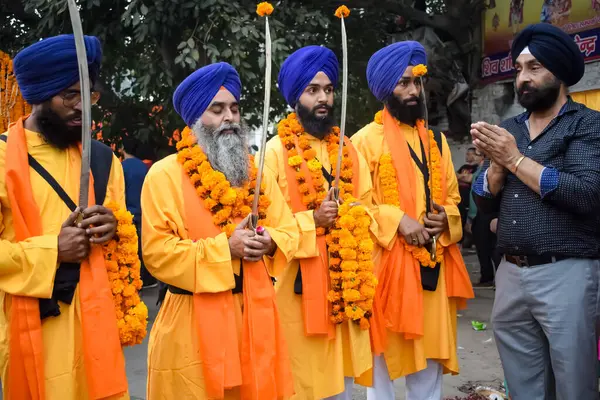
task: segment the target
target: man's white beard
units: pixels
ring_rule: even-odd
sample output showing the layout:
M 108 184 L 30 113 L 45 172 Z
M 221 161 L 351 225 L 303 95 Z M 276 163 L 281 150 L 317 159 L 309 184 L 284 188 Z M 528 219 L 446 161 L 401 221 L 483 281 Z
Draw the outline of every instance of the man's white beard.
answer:
M 222 172 L 233 187 L 241 187 L 248 179 L 249 162 L 248 157 L 249 152 L 247 140 L 247 130 L 239 124 L 235 123 L 227 124 L 223 124 L 216 129 L 202 124 L 199 119 L 194 125 L 192 129 L 197 138 L 198 144 L 204 151 L 213 169 Z M 227 130 L 232 130 L 233 133 L 222 134 Z

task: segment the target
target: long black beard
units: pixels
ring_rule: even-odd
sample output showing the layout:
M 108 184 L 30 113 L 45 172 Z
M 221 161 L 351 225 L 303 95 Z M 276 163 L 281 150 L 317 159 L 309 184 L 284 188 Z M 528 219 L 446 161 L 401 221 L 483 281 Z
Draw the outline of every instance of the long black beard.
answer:
M 197 138 L 199 144 L 203 149 L 212 167 L 216 170 L 222 172 L 233 187 L 241 187 L 248 180 L 249 176 L 248 172 L 249 166 L 248 156 L 249 150 L 247 141 L 248 133 L 246 127 L 237 123 L 223 124 L 217 128 L 202 125 L 200 121 L 193 126 L 193 131 Z M 225 130 L 232 130 L 234 133 L 222 134 Z
M 384 104 L 392 116 L 402 123 L 410 126 L 414 126 L 417 120 L 423 118 L 423 100 L 419 97 L 414 97 L 402 101 L 392 94 L 388 99 L 384 101 Z M 416 101 L 417 105 L 407 105 L 411 101 Z
M 334 117 L 334 107 L 327 105 L 320 105 L 315 107 L 311 110 L 299 103 L 297 105 L 297 113 L 299 121 L 306 132 L 319 139 L 323 139 L 331 130 L 335 124 Z M 329 111 L 326 117 L 318 117 L 315 112 L 320 108 L 325 108 Z
M 41 134 L 48 143 L 60 149 L 64 149 L 75 145 L 81 141 L 81 127 L 67 125 L 67 122 L 60 118 L 58 114 L 53 111 L 48 103 L 42 104 L 41 109 L 36 118 L 36 121 Z M 79 113 L 73 118 L 81 118 L 81 113 Z
M 539 88 L 535 88 L 526 82 L 517 90 L 518 99 L 519 103 L 529 112 L 538 112 L 550 109 L 556 102 L 560 93 L 561 82 L 558 79 L 554 78 L 551 82 L 543 85 Z M 526 89 L 530 92 L 526 94 L 523 93 Z

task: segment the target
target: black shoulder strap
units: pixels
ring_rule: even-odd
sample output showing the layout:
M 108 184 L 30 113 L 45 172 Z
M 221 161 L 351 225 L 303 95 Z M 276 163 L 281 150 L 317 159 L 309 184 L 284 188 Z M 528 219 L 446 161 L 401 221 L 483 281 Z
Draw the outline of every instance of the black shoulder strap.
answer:
M 97 141 L 93 140 L 91 150 L 91 168 L 94 179 L 94 188 L 96 204 L 102 205 L 106 196 L 108 182 L 112 165 L 112 158 L 113 154 L 111 148 Z M 32 156 L 28 153 L 28 162 L 31 168 L 35 170 L 52 188 L 72 212 L 77 208 L 76 204 L 46 169 Z M 7 135 L 0 135 L 0 140 L 7 142 Z
M 91 157 L 90 166 L 94 179 L 94 189 L 96 204 L 101 205 L 103 204 L 106 197 L 107 188 L 112 165 L 113 152 L 111 148 L 96 140 L 92 140 L 91 145 Z
M 32 156 L 28 153 L 28 160 L 29 166 L 35 170 L 52 188 L 63 201 L 71 211 L 75 211 L 77 207 L 75 203 L 60 185 L 44 167 Z M 7 142 L 7 137 L 1 134 L 0 139 Z

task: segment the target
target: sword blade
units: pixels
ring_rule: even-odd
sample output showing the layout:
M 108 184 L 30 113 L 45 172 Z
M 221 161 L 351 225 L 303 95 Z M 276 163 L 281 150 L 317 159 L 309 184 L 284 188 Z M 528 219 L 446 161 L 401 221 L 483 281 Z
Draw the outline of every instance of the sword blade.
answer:
M 256 229 L 258 220 L 258 208 L 264 165 L 266 151 L 265 150 L 267 138 L 269 121 L 270 102 L 271 90 L 271 77 L 272 57 L 271 38 L 268 17 L 265 17 L 265 90 L 264 99 L 263 118 L 262 122 L 263 128 L 261 140 L 259 163 L 257 172 L 256 183 L 252 207 L 252 216 L 250 220 L 251 228 Z
M 338 156 L 335 174 L 334 187 L 335 200 L 339 200 L 340 191 L 339 190 L 339 184 L 341 171 L 341 167 L 343 155 L 343 147 L 345 135 L 346 118 L 347 110 L 348 75 L 348 62 L 347 39 L 344 18 L 341 18 L 342 34 L 342 47 L 343 55 L 342 66 L 343 70 L 342 77 L 342 105 L 340 125 L 340 132 Z
M 90 84 L 87 57 L 82 25 L 78 9 L 75 0 L 68 0 L 68 7 L 75 41 L 79 73 L 81 93 L 82 119 L 82 135 L 81 139 L 82 147 L 82 153 L 80 183 L 79 204 L 82 210 L 88 207 L 89 184 L 90 178 L 90 161 L 91 155 L 90 151 L 91 143 L 91 111 Z

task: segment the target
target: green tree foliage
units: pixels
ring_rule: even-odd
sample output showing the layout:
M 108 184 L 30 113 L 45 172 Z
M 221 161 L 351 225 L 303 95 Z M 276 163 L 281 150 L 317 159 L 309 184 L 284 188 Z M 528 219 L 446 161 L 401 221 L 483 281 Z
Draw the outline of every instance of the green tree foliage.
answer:
M 260 125 L 264 84 L 264 21 L 255 14 L 256 2 L 247 0 L 78 0 L 85 33 L 98 36 L 104 45 L 104 58 L 101 78 L 96 87 L 103 93 L 99 105 L 94 111 L 94 119 L 103 123 L 103 139 L 116 140 L 125 133 L 134 135 L 156 149 L 167 146 L 168 138 L 175 129 L 181 129 L 183 124 L 172 108 L 171 97 L 177 85 L 195 69 L 215 61 L 228 61 L 239 71 L 243 84 L 242 110 L 246 121 L 254 128 Z M 431 25 L 437 13 L 446 13 L 442 0 L 421 3 L 421 11 L 401 1 L 346 1 L 352 12 L 347 21 L 350 57 L 349 74 L 348 132 L 353 132 L 369 121 L 380 106 L 368 90 L 365 74 L 367 60 L 378 49 L 389 43 L 396 32 L 418 25 Z M 333 13 L 341 1 L 282 0 L 272 2 L 276 9 L 270 19 L 273 39 L 274 81 L 286 56 L 302 45 L 321 44 L 332 48 L 341 59 L 340 23 Z M 14 55 L 18 50 L 42 37 L 71 32 L 66 0 L 8 0 L 0 5 L 0 49 Z M 284 100 L 272 84 L 272 121 L 277 121 L 286 111 Z M 410 14 L 405 19 L 397 17 L 408 10 Z

